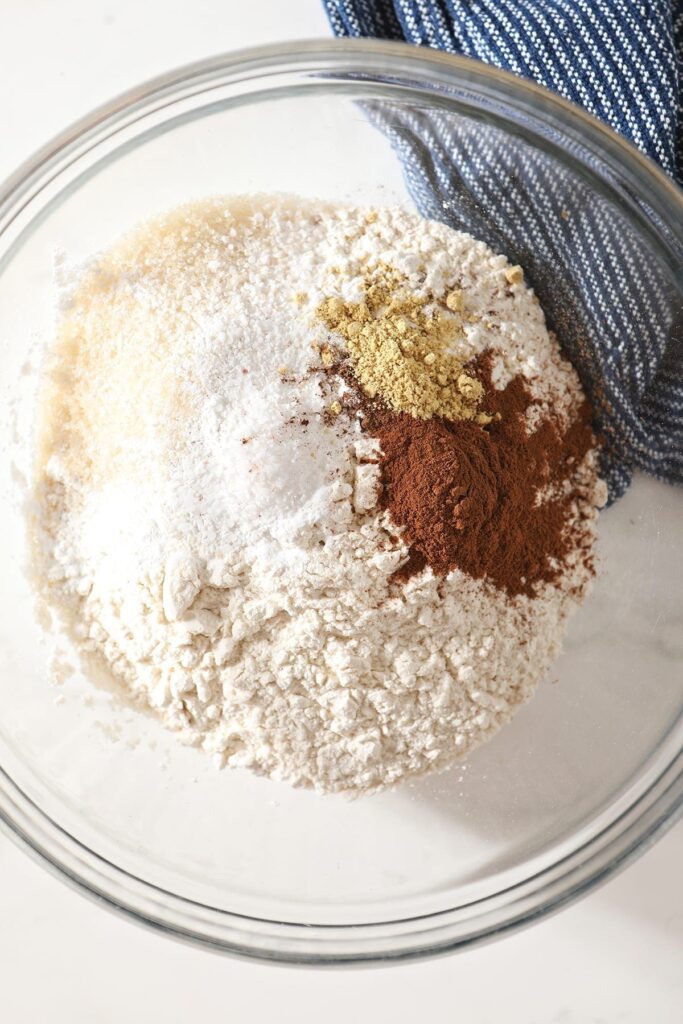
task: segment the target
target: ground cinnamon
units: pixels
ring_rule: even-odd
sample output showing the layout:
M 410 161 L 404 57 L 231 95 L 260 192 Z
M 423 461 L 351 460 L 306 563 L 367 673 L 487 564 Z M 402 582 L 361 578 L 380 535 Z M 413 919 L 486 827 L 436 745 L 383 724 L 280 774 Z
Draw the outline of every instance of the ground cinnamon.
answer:
M 495 418 L 487 427 L 468 421 L 450 421 L 436 416 L 426 420 L 390 410 L 376 403 L 364 405 L 363 427 L 379 439 L 381 446 L 382 504 L 402 531 L 410 550 L 409 559 L 395 576 L 402 581 L 429 565 L 438 576 L 457 568 L 475 578 L 486 578 L 511 595 L 533 595 L 538 584 L 557 581 L 564 571 L 567 554 L 577 547 L 577 538 L 568 528 L 572 507 L 579 501 L 590 515 L 590 496 L 582 496 L 572 482 L 579 464 L 594 444 L 589 406 L 585 402 L 567 430 L 550 416 L 529 436 L 523 419 L 531 401 L 522 376 L 514 378 L 502 392 L 491 388 L 488 360 L 484 358 L 476 369 L 487 393 L 482 407 Z

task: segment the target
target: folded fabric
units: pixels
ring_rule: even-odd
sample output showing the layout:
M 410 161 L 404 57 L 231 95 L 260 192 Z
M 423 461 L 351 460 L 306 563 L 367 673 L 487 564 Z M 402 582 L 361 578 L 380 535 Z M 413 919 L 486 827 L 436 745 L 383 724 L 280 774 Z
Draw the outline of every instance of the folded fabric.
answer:
M 370 119 L 387 135 L 403 164 L 407 186 L 421 213 L 473 233 L 523 266 L 594 404 L 598 428 L 604 437 L 603 470 L 612 501 L 624 491 L 637 467 L 669 481 L 683 482 L 683 343 L 670 292 L 653 268 L 643 242 L 614 204 L 600 198 L 576 175 L 531 146 L 491 125 L 478 124 L 429 108 L 375 101 L 363 104 Z M 335 34 L 403 40 L 477 58 L 533 79 L 581 105 L 619 131 L 673 176 L 683 150 L 679 137 L 679 45 L 683 38 L 683 3 L 652 0 L 648 3 L 614 0 L 323 0 Z

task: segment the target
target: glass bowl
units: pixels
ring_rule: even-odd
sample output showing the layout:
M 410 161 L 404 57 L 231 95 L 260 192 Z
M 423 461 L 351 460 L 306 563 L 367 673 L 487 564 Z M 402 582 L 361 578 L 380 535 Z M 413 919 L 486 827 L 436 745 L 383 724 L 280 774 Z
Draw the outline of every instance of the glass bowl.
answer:
M 529 83 L 476 63 L 394 44 L 343 41 L 288 44 L 227 55 L 180 70 L 132 91 L 68 130 L 16 173 L 0 195 L 0 379 L 3 389 L 0 611 L 0 813 L 9 833 L 84 894 L 166 933 L 229 952 L 282 961 L 328 963 L 389 960 L 435 954 L 505 933 L 584 893 L 647 846 L 671 820 L 683 794 L 680 747 L 683 698 L 683 552 L 680 491 L 641 477 L 600 520 L 601 573 L 591 597 L 571 624 L 563 654 L 535 697 L 497 737 L 449 772 L 370 798 L 321 797 L 235 771 L 218 771 L 204 754 L 183 747 L 157 723 L 114 704 L 110 695 L 75 677 L 56 687 L 49 682 L 50 646 L 37 623 L 23 564 L 23 526 L 16 485 L 22 470 L 16 444 L 30 432 L 28 359 L 52 328 L 54 253 L 84 258 L 140 219 L 183 201 L 215 193 L 280 191 L 367 203 L 411 202 L 392 143 L 405 138 L 413 119 L 438 115 L 440 125 L 494 148 L 506 147 L 589 200 L 576 230 L 590 229 L 591 209 L 606 210 L 632 239 L 636 262 L 652 268 L 669 300 L 671 320 L 680 306 L 683 200 L 666 177 L 624 141 L 576 108 Z M 524 242 L 497 209 L 478 202 L 472 177 L 459 168 L 449 215 L 515 256 Z M 550 256 L 533 281 L 551 307 L 560 272 Z M 500 195 L 535 201 L 534 179 L 510 173 Z

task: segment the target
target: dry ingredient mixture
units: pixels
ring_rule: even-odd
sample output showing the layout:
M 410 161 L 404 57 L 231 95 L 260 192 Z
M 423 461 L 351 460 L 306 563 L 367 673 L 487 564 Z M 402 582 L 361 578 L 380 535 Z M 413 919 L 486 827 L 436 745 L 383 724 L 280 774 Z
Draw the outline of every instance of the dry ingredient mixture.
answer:
M 494 733 L 531 694 L 559 650 L 567 618 L 583 599 L 592 580 L 596 509 L 604 502 L 588 408 L 573 369 L 563 358 L 521 270 L 471 237 L 398 208 L 362 209 L 284 198 L 258 196 L 204 201 L 144 225 L 73 274 L 62 300 L 57 335 L 46 357 L 38 420 L 35 497 L 31 525 L 35 573 L 43 599 L 93 677 L 113 678 L 128 697 L 223 763 L 322 791 L 367 792 L 446 766 Z

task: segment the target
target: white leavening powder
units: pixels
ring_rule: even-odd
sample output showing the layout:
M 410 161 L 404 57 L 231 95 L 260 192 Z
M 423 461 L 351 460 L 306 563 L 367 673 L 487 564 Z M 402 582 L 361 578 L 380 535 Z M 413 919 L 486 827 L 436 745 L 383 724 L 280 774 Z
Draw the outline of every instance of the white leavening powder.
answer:
M 48 350 L 39 409 L 34 516 L 31 525 L 37 586 L 92 675 L 106 671 L 139 706 L 154 711 L 186 741 L 213 753 L 219 762 L 324 791 L 370 791 L 446 765 L 491 735 L 528 698 L 558 652 L 567 617 L 586 592 L 590 574 L 577 554 L 559 584 L 545 585 L 534 598 L 509 596 L 456 570 L 441 581 L 428 569 L 399 588 L 389 578 L 408 554 L 393 525 L 377 508 L 377 447 L 356 421 L 325 415 L 330 396 L 311 369 L 314 343 L 326 333 L 313 315 L 320 300 L 331 295 L 359 301 L 366 264 L 382 261 L 402 272 L 415 293 L 463 289 L 468 317 L 458 353 L 464 360 L 494 348 L 494 382 L 500 387 L 521 372 L 537 402 L 535 411 L 569 415 L 582 398 L 575 372 L 560 356 L 531 290 L 505 277 L 510 265 L 480 242 L 398 208 L 369 211 L 287 199 L 256 197 L 193 204 L 144 226 L 79 270 L 63 298 L 57 337 Z M 603 501 L 592 452 L 580 470 L 595 489 L 595 506 Z

